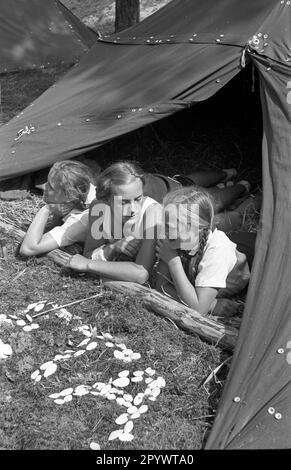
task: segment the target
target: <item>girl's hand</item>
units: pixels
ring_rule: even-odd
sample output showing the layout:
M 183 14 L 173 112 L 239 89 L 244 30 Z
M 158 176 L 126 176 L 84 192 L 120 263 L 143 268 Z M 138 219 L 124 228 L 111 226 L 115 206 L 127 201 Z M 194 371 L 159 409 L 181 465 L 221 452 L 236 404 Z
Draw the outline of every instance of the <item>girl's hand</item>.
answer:
M 74 270 L 81 272 L 87 272 L 88 270 L 88 264 L 90 260 L 82 255 L 77 254 L 73 256 L 72 257 L 69 262 L 69 267 Z
M 131 259 L 135 259 L 140 248 L 142 240 L 136 239 L 132 236 L 128 236 L 110 245 L 112 250 L 114 254 L 123 254 L 127 256 L 127 257 Z
M 73 203 L 65 203 L 61 204 L 47 204 L 47 206 L 50 212 L 55 215 L 62 218 L 69 214 L 69 213 L 73 208 L 74 210 L 75 204 Z
M 156 250 L 157 257 L 163 261 L 167 264 L 174 258 L 179 256 L 177 250 L 172 248 L 170 243 L 169 240 L 165 239 L 166 240 L 159 240 L 157 241 Z

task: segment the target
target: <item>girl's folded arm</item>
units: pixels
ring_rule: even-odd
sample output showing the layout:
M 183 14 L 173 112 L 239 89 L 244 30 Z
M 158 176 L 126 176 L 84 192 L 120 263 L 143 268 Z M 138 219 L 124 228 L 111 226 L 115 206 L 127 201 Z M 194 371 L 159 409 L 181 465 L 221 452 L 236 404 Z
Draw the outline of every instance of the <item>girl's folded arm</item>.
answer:
M 178 256 L 171 259 L 168 264 L 169 270 L 176 289 L 178 295 L 182 301 L 186 303 L 189 307 L 194 309 L 198 311 L 199 313 L 204 314 L 208 313 L 210 309 L 213 302 L 217 295 L 217 289 L 210 287 L 201 287 L 195 288 L 191 283 L 187 277 L 182 264 L 181 260 L 179 256 Z
M 58 247 L 56 240 L 51 236 L 49 232 L 44 234 L 45 227 L 50 214 L 50 210 L 47 206 L 43 206 L 38 212 L 34 218 L 25 236 L 20 249 L 20 254 L 24 256 L 32 256 L 37 255 L 48 252 Z
M 149 271 L 154 262 L 154 259 L 151 253 L 152 251 L 154 254 L 154 240 L 144 240 L 135 262 L 127 261 L 113 261 L 91 260 L 79 255 L 74 255 L 70 261 L 70 268 L 83 272 L 88 272 L 106 277 L 115 280 L 119 280 L 131 282 L 136 282 L 142 284 L 148 280 L 149 275 Z

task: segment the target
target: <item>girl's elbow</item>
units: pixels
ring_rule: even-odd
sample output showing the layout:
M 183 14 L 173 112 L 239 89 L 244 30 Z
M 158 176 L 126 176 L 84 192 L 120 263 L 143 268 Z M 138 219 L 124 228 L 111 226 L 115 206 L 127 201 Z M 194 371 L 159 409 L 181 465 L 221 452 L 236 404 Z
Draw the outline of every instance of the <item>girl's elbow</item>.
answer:
M 33 256 L 30 249 L 26 246 L 25 245 L 21 245 L 20 249 L 19 250 L 20 255 L 24 257 L 26 257 Z
M 143 268 L 137 275 L 135 281 L 136 282 L 139 284 L 143 284 L 147 282 L 149 278 L 149 274 L 147 270 Z
M 38 250 L 36 248 L 28 246 L 29 245 L 23 244 L 22 244 L 19 250 L 20 255 L 26 257 L 34 256 L 38 254 Z

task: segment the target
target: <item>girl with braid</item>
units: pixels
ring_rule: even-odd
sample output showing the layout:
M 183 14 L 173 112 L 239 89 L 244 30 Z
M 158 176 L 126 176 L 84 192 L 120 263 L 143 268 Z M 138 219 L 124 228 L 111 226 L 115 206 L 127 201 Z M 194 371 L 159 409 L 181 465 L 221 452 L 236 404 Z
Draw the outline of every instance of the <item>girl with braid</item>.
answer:
M 246 256 L 238 251 L 235 244 L 229 239 L 225 233 L 215 228 L 215 220 L 213 204 L 210 195 L 203 191 L 192 186 L 176 190 L 168 194 L 164 200 L 165 228 L 165 239 L 160 238 L 157 243 L 156 252 L 159 260 L 156 288 L 182 302 L 201 313 L 206 314 L 214 311 L 218 297 L 228 297 L 238 293 L 247 285 L 250 274 Z

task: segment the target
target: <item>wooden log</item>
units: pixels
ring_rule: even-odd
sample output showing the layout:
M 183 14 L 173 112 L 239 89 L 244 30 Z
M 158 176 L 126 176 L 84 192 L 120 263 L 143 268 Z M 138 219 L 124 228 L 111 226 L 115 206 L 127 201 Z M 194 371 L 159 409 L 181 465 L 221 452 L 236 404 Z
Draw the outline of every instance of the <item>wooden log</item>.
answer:
M 69 254 L 59 249 L 56 249 L 46 254 L 47 257 L 51 259 L 58 265 L 62 267 L 68 267 L 69 261 L 71 257 Z M 23 239 L 25 235 L 25 232 L 16 226 L 0 220 L 0 228 L 4 229 L 6 233 L 11 233 L 16 240 L 20 243 Z
M 198 312 L 164 295 L 153 289 L 131 282 L 109 280 L 104 282 L 104 286 L 119 293 L 139 296 L 146 308 L 151 310 L 161 316 L 170 319 L 181 328 L 193 334 L 196 334 L 204 340 L 228 350 L 233 350 L 237 341 L 238 333 L 237 329 L 215 320 L 208 316 L 203 316 Z M 53 260 L 59 266 L 64 267 L 68 266 L 71 256 L 58 248 L 46 254 L 46 256 Z M 6 222 L 0 221 L 0 228 L 3 228 L 7 233 L 12 233 L 18 242 L 21 242 L 25 234 L 22 230 Z
M 105 281 L 104 285 L 109 288 L 118 292 L 140 297 L 146 308 L 150 309 L 164 318 L 168 318 L 184 330 L 198 335 L 203 339 L 213 344 L 217 344 L 226 349 L 233 350 L 237 341 L 238 331 L 234 328 L 214 320 L 211 317 L 202 315 L 198 312 L 162 294 L 157 291 L 135 283 L 119 281 Z

